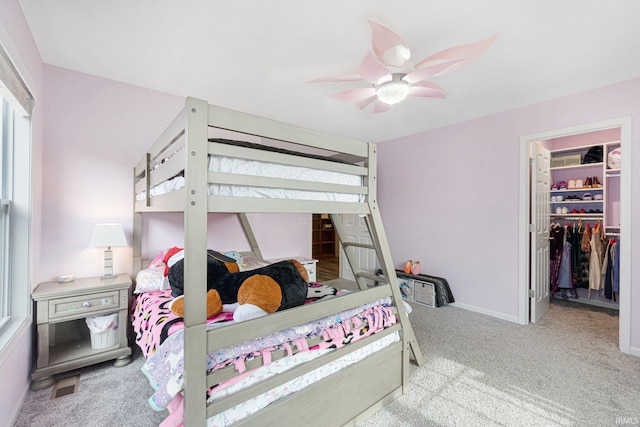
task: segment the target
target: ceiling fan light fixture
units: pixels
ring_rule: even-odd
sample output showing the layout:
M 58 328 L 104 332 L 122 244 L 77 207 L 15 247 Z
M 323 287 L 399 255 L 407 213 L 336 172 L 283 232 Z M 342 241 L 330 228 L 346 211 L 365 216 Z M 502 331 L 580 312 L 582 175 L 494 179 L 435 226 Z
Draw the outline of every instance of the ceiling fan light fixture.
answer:
M 394 75 L 392 80 L 384 83 L 376 87 L 376 97 L 382 102 L 389 105 L 393 105 L 402 102 L 408 95 L 410 86 L 408 82 L 402 80 L 403 75 Z
M 360 64 L 359 74 L 346 74 L 311 80 L 310 82 L 335 82 L 358 81 L 369 84 L 365 87 L 359 87 L 328 95 L 337 100 L 354 102 L 356 107 L 362 110 L 373 103 L 372 113 L 379 113 L 388 111 L 392 105 L 398 104 L 408 97 L 433 98 L 445 99 L 448 94 L 429 79 L 457 70 L 476 59 L 492 45 L 498 35 L 477 42 L 456 46 L 434 53 L 415 63 L 411 59 L 412 55 L 408 43 L 399 35 L 389 28 L 369 19 L 372 32 L 372 51 L 368 53 Z

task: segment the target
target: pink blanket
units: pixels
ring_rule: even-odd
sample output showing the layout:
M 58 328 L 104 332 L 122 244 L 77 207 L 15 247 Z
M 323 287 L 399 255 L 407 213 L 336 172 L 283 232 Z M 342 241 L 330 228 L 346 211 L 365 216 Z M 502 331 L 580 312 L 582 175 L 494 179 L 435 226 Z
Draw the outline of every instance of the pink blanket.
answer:
M 159 346 L 164 342 L 169 335 L 183 328 L 183 318 L 176 315 L 169 310 L 169 304 L 174 299 L 169 288 L 169 290 L 144 293 L 136 296 L 132 310 L 132 324 L 135 335 L 135 341 L 142 351 L 145 358 L 147 358 L 156 351 Z M 233 319 L 233 313 L 222 312 L 218 315 L 207 320 L 208 324 L 227 321 Z

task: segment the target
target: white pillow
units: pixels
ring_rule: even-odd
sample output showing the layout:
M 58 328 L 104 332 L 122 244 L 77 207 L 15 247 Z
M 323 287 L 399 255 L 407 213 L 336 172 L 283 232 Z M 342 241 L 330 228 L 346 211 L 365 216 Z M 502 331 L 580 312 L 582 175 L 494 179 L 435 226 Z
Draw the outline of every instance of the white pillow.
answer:
M 136 287 L 133 294 L 139 294 L 147 292 L 161 291 L 169 288 L 168 283 L 164 276 L 164 267 L 151 267 L 151 268 L 140 270 L 136 277 Z
M 240 271 L 247 271 L 266 266 L 272 264 L 272 263 L 253 256 L 244 256 L 240 265 Z

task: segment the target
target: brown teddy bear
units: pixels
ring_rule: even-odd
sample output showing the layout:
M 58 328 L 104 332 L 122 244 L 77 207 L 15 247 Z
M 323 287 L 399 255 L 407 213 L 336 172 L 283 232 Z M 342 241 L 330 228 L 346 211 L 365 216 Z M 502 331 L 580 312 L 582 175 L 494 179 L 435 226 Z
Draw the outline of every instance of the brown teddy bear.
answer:
M 234 311 L 234 320 L 239 321 L 247 320 L 303 304 L 307 297 L 308 275 L 306 269 L 296 260 L 283 261 L 252 270 L 240 272 L 236 260 L 215 251 L 207 250 L 207 317 L 215 316 L 223 311 Z M 181 259 L 169 267 L 168 278 L 172 293 L 175 298 L 170 307 L 171 311 L 183 318 L 184 312 L 184 260 Z

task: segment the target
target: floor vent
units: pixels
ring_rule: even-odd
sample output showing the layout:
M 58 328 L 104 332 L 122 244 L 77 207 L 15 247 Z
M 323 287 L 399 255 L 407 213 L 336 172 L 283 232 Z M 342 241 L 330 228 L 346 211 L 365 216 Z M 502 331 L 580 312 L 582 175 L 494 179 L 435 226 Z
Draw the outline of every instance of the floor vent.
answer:
M 63 378 L 59 380 L 54 384 L 51 398 L 54 399 L 67 395 L 74 393 L 77 391 L 79 384 L 80 374 L 72 376 Z

